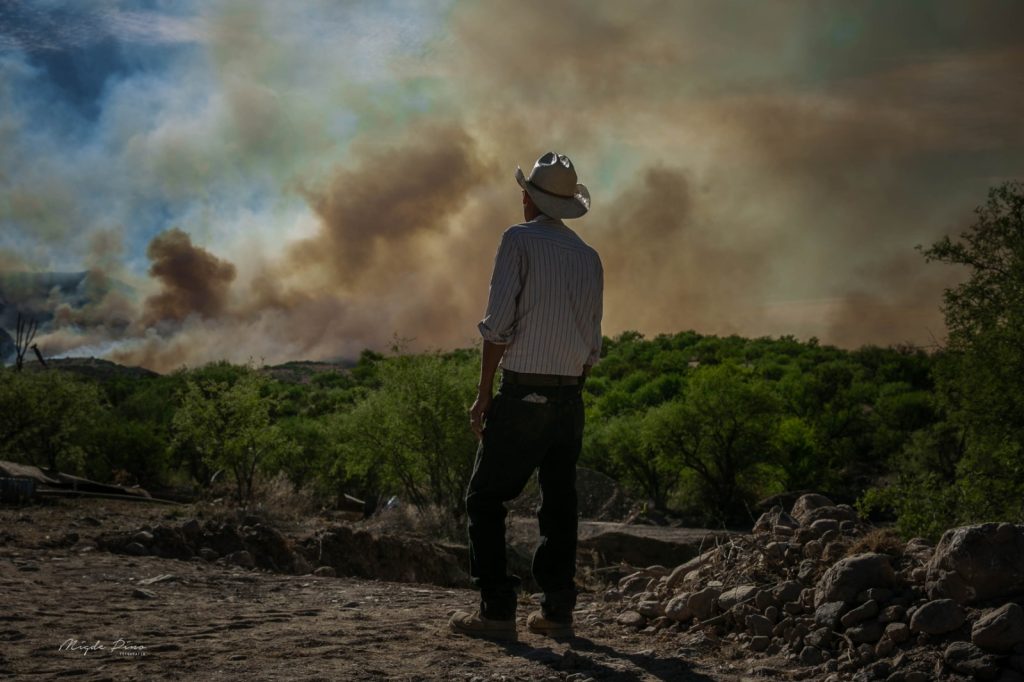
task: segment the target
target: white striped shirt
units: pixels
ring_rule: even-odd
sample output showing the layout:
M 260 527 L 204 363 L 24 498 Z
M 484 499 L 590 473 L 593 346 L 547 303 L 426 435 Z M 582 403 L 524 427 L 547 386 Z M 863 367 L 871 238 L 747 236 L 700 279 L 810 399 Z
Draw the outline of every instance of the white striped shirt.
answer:
M 483 338 L 494 343 L 507 345 L 500 366 L 515 372 L 577 376 L 582 374 L 583 366 L 596 364 L 602 344 L 601 324 L 603 309 L 603 269 L 598 253 L 561 221 L 541 214 L 533 220 L 510 227 L 503 234 L 495 259 L 486 312 L 478 327 Z

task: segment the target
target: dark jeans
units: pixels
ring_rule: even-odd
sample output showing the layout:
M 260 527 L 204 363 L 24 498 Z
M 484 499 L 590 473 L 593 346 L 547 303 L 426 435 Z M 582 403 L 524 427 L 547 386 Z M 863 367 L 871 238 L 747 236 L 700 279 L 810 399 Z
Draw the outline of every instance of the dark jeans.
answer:
M 538 513 L 540 542 L 533 556 L 532 574 L 543 591 L 542 612 L 551 620 L 570 621 L 577 597 L 574 583 L 577 534 L 576 464 L 581 450 L 584 421 L 584 412 L 580 386 L 561 386 L 547 387 L 511 385 L 503 381 L 489 412 L 466 498 L 469 527 L 471 574 L 474 583 L 481 591 L 481 613 L 487 618 L 506 619 L 514 617 L 519 578 L 507 574 L 505 534 L 506 502 L 518 496 L 536 469 L 542 497 Z M 523 400 L 532 393 L 534 400 Z

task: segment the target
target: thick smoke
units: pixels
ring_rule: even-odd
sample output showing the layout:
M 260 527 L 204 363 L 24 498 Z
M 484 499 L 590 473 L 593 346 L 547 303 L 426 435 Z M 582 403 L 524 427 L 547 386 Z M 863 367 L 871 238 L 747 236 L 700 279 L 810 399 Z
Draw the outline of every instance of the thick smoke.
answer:
M 990 185 L 1024 173 L 1024 43 L 1019 34 L 1024 5 L 978 2 L 966 14 L 959 3 L 849 5 L 807 1 L 782 4 L 523 0 L 517 3 L 476 0 L 400 17 L 378 3 L 347 5 L 215 2 L 160 23 L 159 45 L 184 45 L 157 70 L 127 74 L 118 64 L 91 103 L 97 112 L 58 118 L 60 98 L 28 49 L 0 61 L 0 158 L 0 270 L 85 270 L 77 289 L 39 290 L 32 301 L 50 314 L 39 344 L 48 352 L 91 352 L 161 370 L 223 358 L 236 361 L 347 357 L 406 338 L 414 349 L 469 345 L 486 299 L 487 280 L 501 231 L 522 217 L 513 171 L 552 149 L 570 155 L 594 197 L 592 213 L 568 224 L 603 255 L 606 273 L 605 332 L 699 332 L 811 336 L 842 345 L 942 342 L 941 291 L 962 274 L 925 261 L 913 248 L 964 228 Z M 156 40 L 136 32 L 126 36 L 108 14 L 89 23 L 104 40 Z M 61 35 L 21 30 L 59 51 Z M 88 30 L 71 41 L 75 50 L 88 43 Z
M 179 229 L 170 229 L 154 238 L 146 251 L 152 263 L 149 274 L 161 283 L 161 291 L 145 300 L 143 323 L 150 326 L 163 322 L 181 322 L 195 313 L 204 319 L 217 318 L 226 311 L 230 285 L 235 278 L 236 270 L 233 264 L 218 258 L 203 248 L 193 245 L 190 236 Z

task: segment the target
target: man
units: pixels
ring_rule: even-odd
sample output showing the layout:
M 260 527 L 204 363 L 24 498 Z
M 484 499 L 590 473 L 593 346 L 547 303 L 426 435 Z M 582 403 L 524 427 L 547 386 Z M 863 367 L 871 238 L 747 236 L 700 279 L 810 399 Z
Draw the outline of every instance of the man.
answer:
M 576 464 L 582 445 L 584 411 L 581 394 L 585 377 L 600 355 L 603 284 L 603 270 L 598 254 L 561 221 L 584 215 L 590 208 L 590 195 L 567 157 L 551 152 L 539 158 L 527 179 L 518 167 L 525 221 L 504 231 L 496 256 L 486 312 L 478 327 L 484 340 L 478 396 L 470 412 L 471 426 L 480 441 L 466 499 L 472 579 L 481 592 L 480 610 L 475 613 L 458 612 L 450 618 L 450 629 L 461 634 L 515 640 L 518 577 L 506 573 L 505 502 L 516 498 L 537 469 L 542 498 L 538 516 L 541 537 L 532 562 L 532 574 L 543 591 L 540 610 L 530 614 L 527 625 L 532 632 L 558 637 L 573 636 L 574 583 L 577 528 Z M 503 377 L 498 394 L 492 398 L 494 374 L 500 365 Z

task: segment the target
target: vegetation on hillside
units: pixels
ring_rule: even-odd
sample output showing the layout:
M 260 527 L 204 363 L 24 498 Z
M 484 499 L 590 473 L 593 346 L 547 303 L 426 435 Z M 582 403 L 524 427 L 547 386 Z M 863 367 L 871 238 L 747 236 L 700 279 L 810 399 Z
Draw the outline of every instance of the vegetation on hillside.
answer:
M 674 512 L 692 523 L 723 525 L 749 523 L 756 500 L 786 491 L 815 490 L 861 505 L 862 510 L 895 520 L 903 533 L 933 536 L 952 524 L 978 520 L 1024 521 L 1024 187 L 1010 182 L 994 189 L 973 226 L 956 240 L 945 239 L 923 251 L 928 260 L 968 267 L 967 281 L 945 293 L 944 308 L 950 333 L 947 347 L 931 354 L 912 348 L 865 347 L 850 351 L 790 337 L 753 339 L 709 336 L 690 331 L 648 339 L 633 331 L 605 340 L 602 358 L 584 387 L 588 424 L 581 464 L 612 476 L 651 508 Z M 239 501 L 248 502 L 258 479 L 281 475 L 332 505 L 346 494 L 370 500 L 393 494 L 415 504 L 440 506 L 458 517 L 476 446 L 465 417 L 474 394 L 479 360 L 475 349 L 447 352 L 381 354 L 366 350 L 351 366 L 293 363 L 272 369 L 216 363 L 163 376 L 140 373 L 76 374 L 64 370 L 0 372 L 0 457 L 159 489 L 191 487 L 199 492 L 227 476 Z

